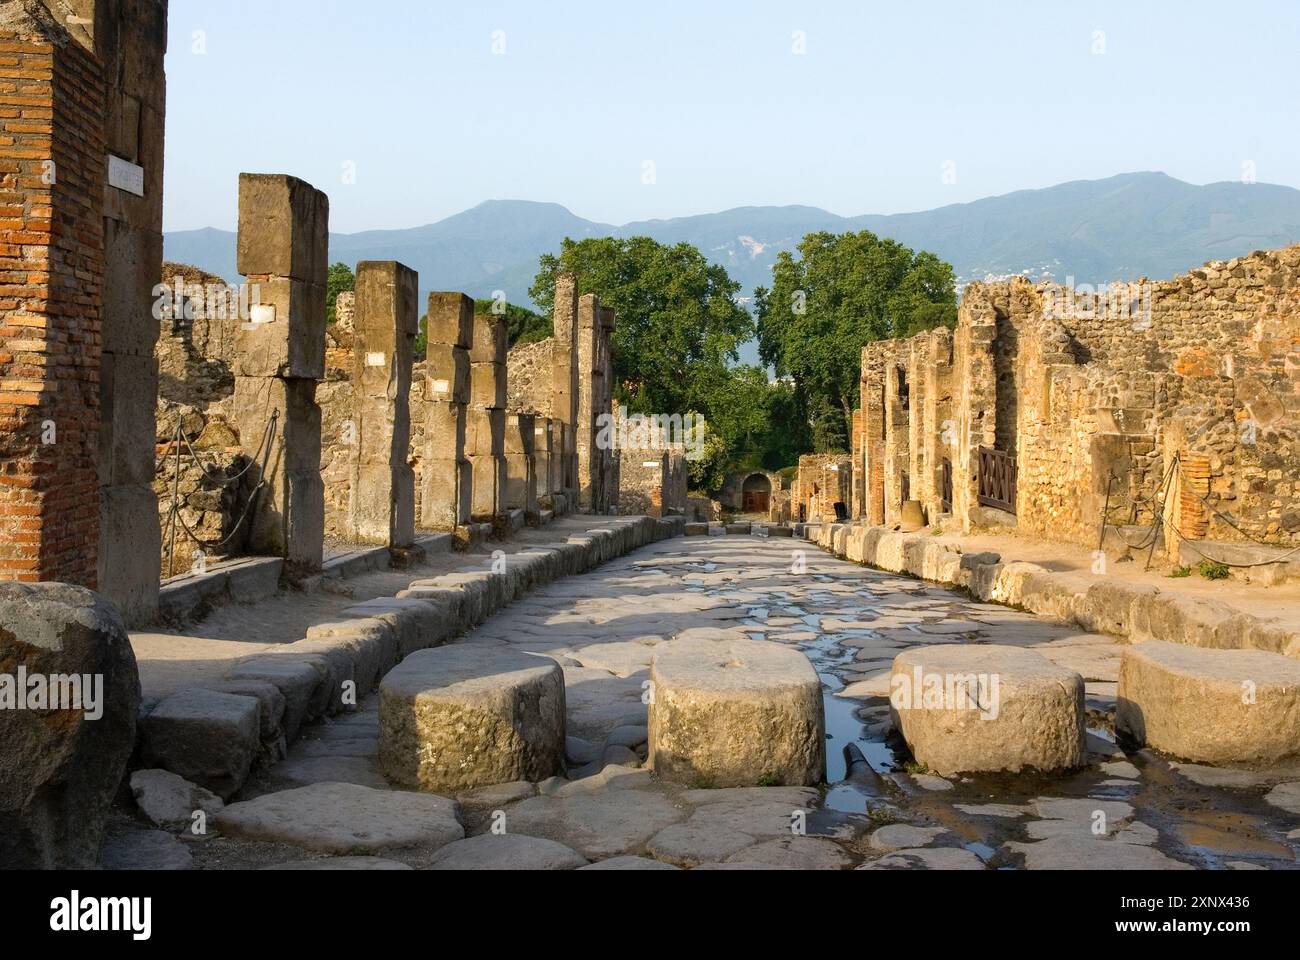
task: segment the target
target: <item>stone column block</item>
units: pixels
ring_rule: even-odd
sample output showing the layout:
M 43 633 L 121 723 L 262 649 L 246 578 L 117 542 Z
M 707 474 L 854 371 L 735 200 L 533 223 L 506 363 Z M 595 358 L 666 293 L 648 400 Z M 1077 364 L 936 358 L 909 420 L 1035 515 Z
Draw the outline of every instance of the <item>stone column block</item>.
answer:
M 437 292 L 429 295 L 427 318 L 427 341 L 430 345 L 437 344 L 469 350 L 473 341 L 474 321 L 474 304 L 471 298 L 461 293 Z
M 237 376 L 324 379 L 325 372 L 326 286 L 280 276 L 250 281 L 249 299 L 251 308 L 250 321 L 240 324 L 234 370 Z
M 328 224 L 329 204 L 326 195 L 297 178 L 283 175 L 241 174 L 239 188 L 239 232 L 237 246 L 237 269 L 247 277 L 270 276 L 297 279 L 324 286 L 327 280 L 328 266 Z

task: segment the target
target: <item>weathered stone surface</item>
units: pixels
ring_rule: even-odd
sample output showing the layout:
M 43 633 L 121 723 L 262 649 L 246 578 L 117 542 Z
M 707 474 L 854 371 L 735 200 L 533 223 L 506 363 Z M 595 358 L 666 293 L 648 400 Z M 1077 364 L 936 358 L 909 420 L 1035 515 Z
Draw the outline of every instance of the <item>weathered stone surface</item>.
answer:
M 191 853 L 185 844 L 169 833 L 153 830 L 128 829 L 109 838 L 104 845 L 102 857 L 102 868 L 107 871 L 172 871 L 193 869 L 195 865 Z
M 380 718 L 380 766 L 394 783 L 430 791 L 458 792 L 479 786 L 525 780 L 536 782 L 564 769 L 565 704 L 563 672 L 552 660 L 525 655 L 505 646 L 467 643 L 412 654 L 381 683 Z
M 1153 640 L 1124 650 L 1116 709 L 1116 731 L 1124 737 L 1180 759 L 1209 764 L 1266 763 L 1300 755 L 1300 662 L 1281 655 L 1259 651 L 1211 650 Z
M 802 836 L 790 836 L 764 842 L 740 851 L 728 858 L 728 862 L 761 864 L 805 870 L 833 870 L 844 869 L 852 865 L 852 858 L 833 842 L 822 838 Z
M 155 769 L 135 771 L 130 778 L 131 791 L 141 812 L 158 827 L 175 831 L 188 828 L 192 825 L 194 813 L 201 811 L 211 817 L 224 808 L 224 803 L 218 796 L 168 771 Z
M 570 870 L 587 865 L 587 860 L 571 848 L 552 840 L 516 834 L 483 834 L 451 843 L 439 850 L 432 858 L 429 869 L 438 870 Z
M 858 870 L 982 870 L 987 868 L 977 855 L 967 850 L 956 848 L 904 848 L 893 851 L 888 855 L 861 865 Z
M 1011 852 L 1023 854 L 1026 868 L 1032 870 L 1190 870 L 1191 866 L 1171 858 L 1149 845 L 1125 842 L 1118 840 L 1080 835 L 1060 836 L 1032 843 L 1009 843 L 1005 845 Z
M 1265 795 L 1265 800 L 1272 805 L 1300 817 L 1300 782 L 1289 782 L 1280 784 Z
M 639 850 L 651 836 L 682 818 L 683 814 L 666 796 L 654 790 L 633 788 L 602 790 L 567 796 L 541 796 L 523 801 L 508 810 L 508 828 L 515 832 L 552 839 L 570 846 L 588 859 L 596 860 Z
M 1085 761 L 1084 682 L 1076 673 L 1057 666 L 1033 651 L 997 645 L 947 645 L 907 650 L 895 658 L 891 679 L 891 716 L 917 762 L 945 777 L 960 773 L 1034 770 L 1057 771 L 1080 767 Z
M 98 856 L 107 813 L 134 747 L 137 715 L 141 696 L 136 660 L 120 617 L 109 603 L 86 589 L 59 584 L 0 584 L 0 683 L 9 681 L 12 702 L 0 711 L 0 862 L 11 868 L 51 869 L 93 867 Z M 31 677 L 91 677 L 91 693 L 95 692 L 94 676 L 104 678 L 94 703 L 81 702 L 102 716 L 87 720 L 87 709 L 46 712 L 15 708 L 19 694 L 16 674 L 22 669 Z
M 170 771 L 227 799 L 244 784 L 258 751 L 260 740 L 260 708 L 257 699 L 198 689 L 187 689 L 164 699 L 145 720 L 143 725 L 142 754 L 145 763 Z
M 269 842 L 286 843 L 320 852 L 344 855 L 361 855 L 410 847 L 434 849 L 464 837 L 456 802 L 436 795 L 374 790 L 357 784 L 321 783 L 310 786 L 266 795 L 250 801 L 231 804 L 216 817 L 216 826 L 225 835 Z
M 891 824 L 878 829 L 870 835 L 869 844 L 873 850 L 889 853 L 910 848 L 920 848 L 925 847 L 947 832 L 944 828 L 936 827 L 925 828 L 904 824 Z
M 682 869 L 671 864 L 647 858 L 631 856 L 609 858 L 578 869 L 582 870 L 621 871 L 640 871 L 644 870 L 677 871 Z
M 729 634 L 688 630 L 677 638 L 657 647 L 651 671 L 653 698 L 649 712 L 649 764 L 663 779 L 698 786 L 752 786 L 763 783 L 799 786 L 820 783 L 825 774 L 825 731 L 820 681 L 808 660 L 799 651 L 773 643 L 741 639 Z
M 410 871 L 415 868 L 401 862 L 375 857 L 336 857 L 316 860 L 301 860 L 272 865 L 262 869 L 270 871 Z

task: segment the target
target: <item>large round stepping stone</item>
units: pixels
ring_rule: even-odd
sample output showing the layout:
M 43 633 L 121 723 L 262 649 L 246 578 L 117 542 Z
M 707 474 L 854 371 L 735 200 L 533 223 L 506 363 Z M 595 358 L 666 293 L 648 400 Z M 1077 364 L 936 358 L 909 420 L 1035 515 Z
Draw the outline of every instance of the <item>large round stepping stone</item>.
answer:
M 1117 693 L 1116 728 L 1119 736 L 1180 759 L 1207 764 L 1269 763 L 1300 755 L 1300 662 L 1282 655 L 1262 651 L 1209 649 L 1153 640 L 1124 650 Z
M 414 653 L 384 678 L 380 689 L 379 767 L 390 782 L 436 793 L 459 793 L 481 786 L 523 781 L 538 782 L 562 771 L 565 746 L 565 691 L 563 670 L 552 659 L 530 656 L 503 645 L 466 643 Z
M 718 630 L 689 630 L 657 648 L 650 675 L 653 697 L 649 709 L 649 764 L 661 779 L 699 787 L 798 786 L 819 784 L 825 777 L 825 730 L 821 683 L 809 660 L 796 649 L 770 642 L 745 639 Z
M 1083 677 L 1029 650 L 1001 645 L 940 645 L 905 651 L 895 658 L 890 683 L 891 712 L 894 722 L 917 762 L 940 776 L 985 772 L 1064 771 L 1083 766 L 1086 756 Z

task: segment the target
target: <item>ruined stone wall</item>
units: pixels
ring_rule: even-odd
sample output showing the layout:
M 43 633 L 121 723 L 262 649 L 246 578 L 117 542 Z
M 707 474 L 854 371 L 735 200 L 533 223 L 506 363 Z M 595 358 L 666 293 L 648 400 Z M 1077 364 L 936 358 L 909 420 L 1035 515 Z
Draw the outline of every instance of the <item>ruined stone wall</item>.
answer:
M 815 454 L 802 456 L 799 461 L 798 472 L 791 490 L 791 516 L 797 521 L 802 517 L 802 522 L 834 522 L 837 518 L 834 503 L 841 502 L 847 507 L 851 498 L 853 466 L 851 458 L 843 454 Z
M 1102 522 L 1150 526 L 1157 515 L 1176 516 L 1177 528 L 1189 537 L 1231 541 L 1250 539 L 1289 545 L 1300 543 L 1300 274 L 1300 246 L 1212 264 L 1169 281 L 1117 285 L 1102 293 L 1016 281 L 967 287 L 948 349 L 940 332 L 863 349 L 863 453 L 867 466 L 864 512 L 872 520 L 873 500 L 883 492 L 888 522 L 906 471 L 914 497 L 933 510 L 946 425 L 950 427 L 955 515 L 967 528 L 984 517 L 977 502 L 980 446 L 1014 454 L 1018 471 L 1016 523 L 1022 532 L 1095 546 Z M 908 371 L 908 403 L 895 405 L 903 370 Z M 877 462 L 884 470 L 882 482 L 871 476 Z M 951 367 L 944 371 L 944 350 L 951 349 Z

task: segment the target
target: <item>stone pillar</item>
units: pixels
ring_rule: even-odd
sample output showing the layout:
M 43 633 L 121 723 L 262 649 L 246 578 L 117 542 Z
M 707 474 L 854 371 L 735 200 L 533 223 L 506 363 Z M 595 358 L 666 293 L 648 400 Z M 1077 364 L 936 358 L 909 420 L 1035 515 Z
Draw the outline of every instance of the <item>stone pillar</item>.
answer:
M 506 461 L 505 454 L 508 332 L 504 317 L 490 315 L 473 316 L 473 336 L 470 350 L 471 370 L 471 392 L 467 431 L 467 455 L 472 471 L 472 493 L 471 516 L 475 521 L 491 521 L 506 512 Z
M 250 284 L 251 319 L 239 329 L 234 366 L 235 380 L 232 414 L 245 455 L 258 458 L 263 485 L 253 512 L 249 541 L 251 552 L 285 557 L 291 577 L 318 571 L 323 558 L 324 490 L 320 472 L 321 446 L 321 411 L 315 400 L 316 385 L 324 375 L 329 202 L 325 194 L 291 176 L 241 174 L 239 196 L 238 268 Z M 267 445 L 263 441 L 274 419 L 273 440 Z
M 163 158 L 166 85 L 163 64 L 167 38 L 167 5 L 165 0 L 98 0 L 95 21 L 95 48 L 104 65 L 107 84 L 104 117 L 110 168 L 104 199 L 105 268 L 103 291 L 99 451 L 100 536 L 97 563 L 98 591 L 116 605 L 129 625 L 151 623 L 157 616 L 159 579 L 156 558 L 161 552 L 157 494 L 153 491 L 158 373 L 155 349 L 160 324 L 152 305 L 162 256 Z
M 535 420 L 534 433 L 534 497 L 538 503 L 539 509 L 554 509 L 553 494 L 555 489 L 553 482 L 554 459 L 552 455 L 552 421 L 549 417 L 536 416 Z
M 978 508 L 979 446 L 995 447 L 997 433 L 996 426 L 997 380 L 995 350 L 997 334 L 997 313 L 986 286 L 978 283 L 969 285 L 964 292 L 953 342 L 954 414 L 957 431 L 957 441 L 953 459 L 954 517 L 961 522 L 963 532 L 969 532 L 971 511 Z
M 470 398 L 470 363 L 469 348 L 473 337 L 474 303 L 462 293 L 432 293 L 429 297 L 427 317 L 426 405 L 425 456 L 422 464 L 421 527 L 432 530 L 453 530 L 469 522 L 471 514 L 471 465 L 465 457 L 467 432 L 467 411 Z
M 6 210 L 0 224 L 0 281 L 6 289 L 0 302 L 0 580 L 61 581 L 94 588 L 97 583 L 97 553 L 100 539 L 99 474 L 100 387 L 107 145 L 102 114 L 106 88 L 103 69 L 84 24 L 65 24 L 40 5 L 7 2 L 0 6 L 0 80 L 7 88 L 4 119 L 0 119 L 0 202 Z M 141 545 L 141 552 L 156 569 L 156 553 Z
M 862 444 L 862 458 L 858 465 L 863 471 L 864 518 L 872 525 L 882 525 L 885 521 L 885 488 L 884 449 L 885 427 L 883 343 L 877 342 L 866 346 L 863 351 L 861 382 Z
M 570 275 L 563 275 L 556 279 L 553 324 L 554 329 L 552 415 L 559 428 L 560 486 L 556 492 L 564 493 L 569 509 L 575 509 L 578 475 L 575 428 L 578 422 L 578 378 L 577 356 L 578 302 L 576 278 Z
M 506 485 L 505 508 L 523 510 L 530 522 L 535 522 L 538 514 L 538 504 L 536 490 L 536 461 L 535 457 L 537 420 L 534 414 L 517 413 L 506 416 L 505 452 L 507 479 Z
M 579 299 L 577 331 L 577 389 L 578 409 L 575 437 L 579 506 L 582 511 L 600 513 L 604 494 L 599 453 L 596 443 L 596 420 L 601 399 L 602 385 L 599 350 L 602 311 L 597 295 L 589 294 Z
M 351 538 L 358 542 L 384 544 L 401 551 L 412 546 L 414 539 L 414 475 L 409 460 L 410 430 L 409 398 L 415 336 L 418 332 L 418 274 L 397 262 L 362 262 L 357 266 L 352 381 L 355 399 L 355 439 L 350 498 L 349 525 Z
M 597 375 L 598 399 L 594 412 L 597 419 L 595 434 L 599 438 L 601 418 L 610 416 L 613 411 L 613 396 L 614 378 L 611 345 L 611 341 L 616 325 L 616 312 L 611 308 L 602 308 L 600 315 L 600 327 L 596 341 L 597 358 L 594 367 Z M 598 512 L 611 513 L 617 508 L 621 461 L 614 450 L 596 447 L 601 474 L 600 498 L 598 504 Z

